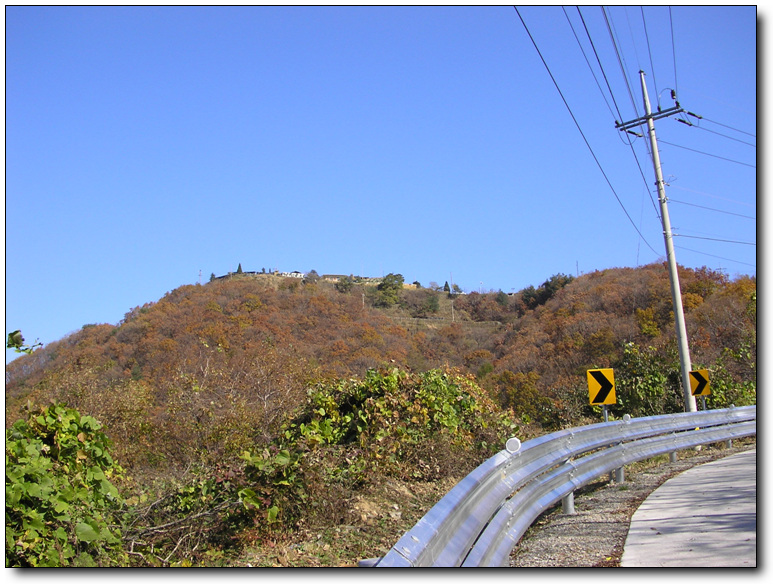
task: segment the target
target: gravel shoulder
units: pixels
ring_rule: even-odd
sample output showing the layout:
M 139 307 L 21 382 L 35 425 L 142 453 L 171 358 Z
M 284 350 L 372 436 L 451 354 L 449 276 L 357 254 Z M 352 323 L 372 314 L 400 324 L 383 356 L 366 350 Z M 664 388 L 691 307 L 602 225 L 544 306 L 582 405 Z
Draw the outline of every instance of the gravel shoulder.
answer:
M 705 446 L 700 449 L 680 451 L 676 462 L 670 463 L 667 455 L 626 466 L 625 481 L 619 484 L 611 483 L 604 477 L 575 492 L 574 504 L 576 513 L 572 515 L 563 515 L 560 504 L 542 514 L 534 523 L 511 553 L 510 567 L 619 567 L 632 515 L 649 494 L 670 478 L 692 467 L 734 454 L 756 448 L 756 439 L 735 442 L 729 449 L 722 444 Z

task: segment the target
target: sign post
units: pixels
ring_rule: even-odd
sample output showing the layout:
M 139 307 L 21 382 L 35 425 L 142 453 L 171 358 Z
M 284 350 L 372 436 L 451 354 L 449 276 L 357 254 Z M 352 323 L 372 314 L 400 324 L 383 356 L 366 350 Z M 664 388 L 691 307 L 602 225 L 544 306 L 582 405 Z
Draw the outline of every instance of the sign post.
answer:
M 587 370 L 587 379 L 589 391 L 589 401 L 590 405 L 603 405 L 603 418 L 604 422 L 608 422 L 608 404 L 616 404 L 616 398 L 614 376 L 614 372 L 612 368 L 607 368 L 603 369 L 597 369 Z M 610 472 L 610 482 L 614 482 L 614 472 Z

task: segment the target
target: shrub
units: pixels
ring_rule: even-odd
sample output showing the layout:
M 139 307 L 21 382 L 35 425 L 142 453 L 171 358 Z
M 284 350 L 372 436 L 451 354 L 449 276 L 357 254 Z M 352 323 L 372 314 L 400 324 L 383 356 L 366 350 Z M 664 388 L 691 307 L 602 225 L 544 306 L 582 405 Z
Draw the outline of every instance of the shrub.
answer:
M 118 516 L 123 501 L 111 479 L 119 477 L 123 472 L 110 455 L 110 442 L 98 421 L 90 416 L 82 416 L 75 410 L 58 404 L 37 409 L 28 408 L 28 418 L 16 422 L 6 433 L 6 567 L 62 566 L 112 566 L 125 564 Z
M 615 373 L 617 389 L 618 403 L 610 408 L 615 415 L 622 415 L 628 413 L 636 417 L 640 417 L 672 413 L 684 411 L 683 395 L 681 385 L 680 366 L 675 346 L 669 345 L 660 351 L 653 347 L 640 347 L 634 343 L 630 342 L 624 345 L 622 358 L 617 365 Z
M 363 380 L 355 379 L 320 384 L 310 389 L 306 403 L 289 418 L 277 440 L 261 452 L 245 452 L 242 456 L 249 488 L 242 491 L 242 499 L 261 508 L 266 522 L 288 527 L 312 513 L 328 519 L 338 511 L 328 495 L 341 489 L 347 490 L 391 476 L 407 480 L 434 480 L 448 476 L 463 476 L 486 457 L 492 455 L 517 428 L 494 404 L 471 378 L 438 370 L 418 374 L 372 369 Z
M 138 493 L 126 500 L 130 506 L 125 516 L 124 540 L 135 565 L 156 567 L 171 566 L 179 567 L 216 565 L 229 553 L 238 553 L 240 546 L 238 535 L 252 518 L 251 510 L 241 500 L 238 485 L 243 475 L 236 466 L 220 465 L 213 468 L 192 467 L 183 479 L 166 479 L 142 486 Z

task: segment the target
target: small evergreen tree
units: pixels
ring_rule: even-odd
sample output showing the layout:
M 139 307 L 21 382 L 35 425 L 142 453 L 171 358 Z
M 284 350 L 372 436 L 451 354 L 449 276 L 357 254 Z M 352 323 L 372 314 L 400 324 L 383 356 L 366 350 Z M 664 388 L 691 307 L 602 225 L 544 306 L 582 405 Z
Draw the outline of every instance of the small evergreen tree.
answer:
M 354 279 L 350 276 L 344 276 L 335 283 L 336 290 L 342 293 L 347 293 L 351 291 L 354 285 Z
M 378 295 L 377 306 L 385 307 L 389 307 L 398 303 L 399 299 L 399 294 L 403 287 L 404 279 L 402 275 L 390 273 L 385 276 L 377 287 Z

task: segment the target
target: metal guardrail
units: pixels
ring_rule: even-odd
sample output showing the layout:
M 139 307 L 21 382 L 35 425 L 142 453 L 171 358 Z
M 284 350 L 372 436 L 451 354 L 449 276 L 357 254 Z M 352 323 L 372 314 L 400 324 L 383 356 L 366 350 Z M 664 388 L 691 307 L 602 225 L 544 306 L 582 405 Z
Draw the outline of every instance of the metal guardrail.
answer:
M 636 461 L 704 444 L 735 439 L 756 434 L 756 406 L 665 415 L 601 423 L 559 431 L 526 442 L 515 452 L 503 450 L 484 462 L 463 479 L 445 496 L 379 560 L 365 560 L 359 564 L 379 567 L 406 567 L 505 566 L 511 551 L 535 519 L 544 511 L 598 477 Z

